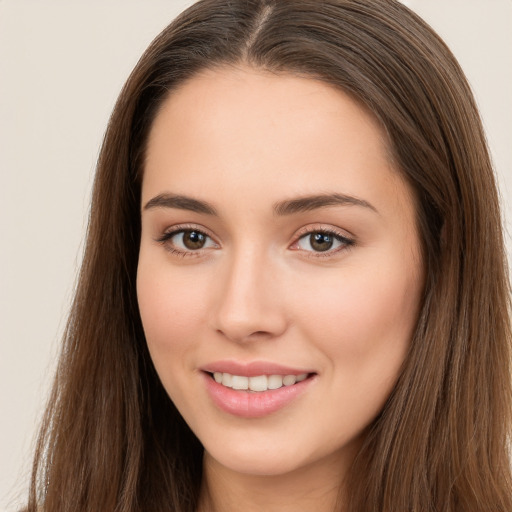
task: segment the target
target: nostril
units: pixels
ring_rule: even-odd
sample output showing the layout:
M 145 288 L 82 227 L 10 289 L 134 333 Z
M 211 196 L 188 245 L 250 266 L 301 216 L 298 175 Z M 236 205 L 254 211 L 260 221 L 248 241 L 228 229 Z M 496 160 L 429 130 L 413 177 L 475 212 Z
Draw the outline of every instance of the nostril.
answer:
M 264 331 L 257 331 L 253 333 L 250 335 L 256 337 L 256 336 L 261 337 L 268 336 L 272 335 L 268 332 Z
M 224 337 L 237 342 L 246 342 L 260 340 L 269 339 L 274 336 L 271 332 L 262 330 L 256 331 L 251 332 L 250 330 L 243 331 L 243 330 L 234 329 L 228 330 L 217 329 L 217 333 L 218 333 Z

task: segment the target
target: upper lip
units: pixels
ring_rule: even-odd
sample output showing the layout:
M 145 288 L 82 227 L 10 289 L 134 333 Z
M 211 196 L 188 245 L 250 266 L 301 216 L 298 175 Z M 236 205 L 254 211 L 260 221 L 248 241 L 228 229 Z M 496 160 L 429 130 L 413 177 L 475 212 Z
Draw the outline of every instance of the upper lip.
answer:
M 250 377 L 264 375 L 299 375 L 307 373 L 314 373 L 310 369 L 304 368 L 295 368 L 273 362 L 263 361 L 240 362 L 238 361 L 226 360 L 224 361 L 218 361 L 202 366 L 201 370 L 206 372 L 213 373 L 217 372 Z

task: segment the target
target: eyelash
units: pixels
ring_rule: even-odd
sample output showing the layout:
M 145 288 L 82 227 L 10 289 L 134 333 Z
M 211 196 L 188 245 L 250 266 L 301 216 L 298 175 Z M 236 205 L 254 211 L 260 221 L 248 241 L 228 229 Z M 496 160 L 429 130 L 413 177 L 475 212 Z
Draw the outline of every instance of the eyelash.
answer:
M 183 258 L 188 257 L 196 257 L 201 256 L 202 249 L 185 251 L 172 246 L 169 242 L 175 236 L 181 233 L 194 232 L 203 235 L 213 241 L 213 237 L 211 236 L 202 229 L 199 229 L 195 226 L 187 225 L 175 226 L 171 231 L 164 232 L 161 237 L 157 238 L 156 241 L 164 245 L 165 249 L 172 254 Z
M 326 258 L 331 257 L 339 252 L 351 249 L 355 244 L 355 240 L 344 235 L 332 228 L 319 227 L 317 228 L 305 228 L 298 233 L 295 240 L 290 247 L 294 250 L 301 250 L 300 248 L 292 248 L 298 245 L 301 240 L 314 234 L 320 234 L 331 237 L 336 241 L 342 245 L 334 250 L 329 249 L 325 251 L 314 251 L 302 250 L 305 254 L 306 257 L 317 258 Z M 194 232 L 204 236 L 213 241 L 213 237 L 206 233 L 203 229 L 199 229 L 195 226 L 190 226 L 176 226 L 170 231 L 166 232 L 160 237 L 155 240 L 160 243 L 172 254 L 183 258 L 188 257 L 196 257 L 201 256 L 203 249 L 191 250 L 186 251 L 172 246 L 169 242 L 175 236 L 181 233 Z
M 297 246 L 301 240 L 314 234 L 320 234 L 331 237 L 342 245 L 335 249 L 329 249 L 325 251 L 311 251 L 303 250 L 306 257 L 317 258 L 327 258 L 332 257 L 340 252 L 350 250 L 355 244 L 355 239 L 350 238 L 333 228 L 317 227 L 309 227 L 302 230 L 297 234 L 295 243 L 293 242 L 292 246 Z M 296 251 L 301 249 L 292 249 Z

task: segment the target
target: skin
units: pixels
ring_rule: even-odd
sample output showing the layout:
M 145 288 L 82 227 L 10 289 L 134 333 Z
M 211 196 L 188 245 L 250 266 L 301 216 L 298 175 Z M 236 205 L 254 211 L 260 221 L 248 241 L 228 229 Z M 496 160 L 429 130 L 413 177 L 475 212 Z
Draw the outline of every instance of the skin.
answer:
M 342 481 L 368 426 L 382 409 L 399 375 L 416 323 L 423 286 L 423 273 L 412 193 L 390 162 L 383 132 L 373 117 L 347 95 L 321 82 L 284 74 L 278 75 L 245 67 L 204 71 L 171 93 L 155 120 L 149 137 L 142 189 L 142 233 L 137 281 L 139 306 L 150 353 L 165 389 L 205 448 L 201 510 L 246 510 L 333 510 Z M 204 366 L 220 360 L 240 362 L 269 361 L 312 373 L 303 392 L 279 411 L 257 418 L 244 418 L 221 410 L 206 392 Z M 278 214 L 274 205 L 296 198 L 334 193 L 355 198 L 352 202 Z M 148 203 L 161 194 L 178 194 L 209 203 L 217 214 L 187 210 L 185 205 Z M 202 249 L 187 249 L 180 233 L 162 238 L 183 228 L 199 230 L 208 236 Z M 323 229 L 341 236 L 328 251 L 315 251 L 309 234 Z

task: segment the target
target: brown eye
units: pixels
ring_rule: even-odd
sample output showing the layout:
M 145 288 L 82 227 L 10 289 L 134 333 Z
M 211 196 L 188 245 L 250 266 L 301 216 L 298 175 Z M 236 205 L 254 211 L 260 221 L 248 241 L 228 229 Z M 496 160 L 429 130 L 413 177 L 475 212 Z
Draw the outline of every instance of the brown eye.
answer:
M 322 252 L 331 249 L 333 245 L 334 241 L 333 236 L 329 234 L 325 233 L 313 233 L 309 235 L 309 242 L 312 248 L 316 251 Z
M 182 238 L 183 245 L 190 250 L 197 250 L 203 248 L 207 240 L 207 236 L 199 231 L 195 231 L 191 230 L 192 231 L 183 231 Z
M 186 254 L 199 251 L 203 249 L 209 249 L 218 247 L 211 237 L 201 231 L 194 229 L 180 229 L 163 235 L 158 241 L 165 245 L 171 252 Z
M 333 254 L 344 248 L 353 245 L 354 241 L 348 238 L 342 236 L 334 232 L 326 231 L 312 231 L 300 237 L 297 243 L 298 248 L 304 251 L 312 253 L 322 253 Z

